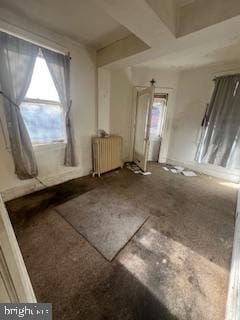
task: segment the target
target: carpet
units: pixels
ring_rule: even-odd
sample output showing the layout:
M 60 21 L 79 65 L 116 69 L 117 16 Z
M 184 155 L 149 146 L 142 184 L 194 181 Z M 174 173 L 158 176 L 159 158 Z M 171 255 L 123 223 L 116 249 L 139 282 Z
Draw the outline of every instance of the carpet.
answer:
M 148 217 L 148 213 L 120 193 L 119 193 L 108 188 L 97 188 L 62 204 L 56 207 L 56 209 L 61 216 L 69 223 L 73 226 L 73 228 L 89 241 L 91 245 L 95 247 L 107 260 L 111 261 L 133 236 L 144 223 Z

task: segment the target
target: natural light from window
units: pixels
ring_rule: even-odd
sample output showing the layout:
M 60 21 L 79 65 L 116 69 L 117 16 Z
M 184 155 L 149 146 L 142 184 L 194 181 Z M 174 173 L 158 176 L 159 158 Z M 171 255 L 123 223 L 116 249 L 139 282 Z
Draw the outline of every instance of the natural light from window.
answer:
M 30 85 L 25 98 L 20 107 L 22 115 L 30 136 L 33 145 L 48 144 L 65 141 L 65 118 L 63 109 L 60 103 L 59 96 L 46 63 L 45 59 L 41 57 L 37 57 Z
M 164 113 L 165 109 L 164 109 L 166 104 L 166 100 L 161 98 L 156 98 L 155 96 L 154 100 L 151 113 L 151 119 L 150 132 L 150 136 L 153 137 L 161 136 L 162 134 L 163 127 L 164 121 Z
M 54 84 L 45 59 L 41 57 L 37 57 L 35 65 L 33 72 L 32 79 L 26 95 L 26 98 L 35 99 L 48 100 L 52 101 L 59 102 L 59 96 L 56 89 Z

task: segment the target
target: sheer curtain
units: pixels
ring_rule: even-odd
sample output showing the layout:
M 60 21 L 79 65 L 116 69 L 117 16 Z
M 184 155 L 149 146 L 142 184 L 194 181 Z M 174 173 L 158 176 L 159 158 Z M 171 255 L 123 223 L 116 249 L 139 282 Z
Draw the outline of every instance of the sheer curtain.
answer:
M 37 165 L 31 141 L 22 117 L 19 106 L 23 100 L 30 83 L 36 58 L 38 53 L 39 48 L 35 45 L 23 40 L 2 32 L 0 32 L 0 82 L 2 94 L 4 98 L 4 108 L 7 124 L 11 148 L 15 166 L 15 172 L 20 179 L 29 179 L 37 176 L 38 172 Z
M 44 57 L 46 61 L 51 74 L 55 85 L 58 92 L 61 103 L 65 111 L 66 117 L 66 128 L 67 142 L 65 154 L 65 166 L 76 166 L 77 164 L 74 142 L 74 136 L 70 110 L 71 112 L 70 87 L 70 55 L 66 56 L 49 50 L 44 48 L 41 48 Z
M 213 164 L 229 168 L 240 168 L 240 75 L 233 75 L 229 76 L 225 76 L 216 78 L 214 91 L 209 105 L 204 118 L 201 138 L 198 147 L 195 159 L 199 162 Z

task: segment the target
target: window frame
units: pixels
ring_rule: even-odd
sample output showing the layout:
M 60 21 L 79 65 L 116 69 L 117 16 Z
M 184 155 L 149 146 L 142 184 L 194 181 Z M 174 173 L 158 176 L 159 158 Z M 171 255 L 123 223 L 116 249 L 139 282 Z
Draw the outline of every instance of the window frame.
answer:
M 24 103 L 31 104 L 38 104 L 46 105 L 46 108 L 50 108 L 53 106 L 58 106 L 62 109 L 63 123 L 65 124 L 65 117 L 66 115 L 63 108 L 61 101 L 52 100 L 35 98 L 29 98 L 25 96 L 21 104 Z M 50 146 L 65 146 L 67 142 L 66 129 L 65 125 L 64 126 L 63 139 L 55 140 L 48 142 L 37 143 L 32 140 L 30 135 L 31 142 L 34 149 L 43 148 L 47 148 Z M 45 59 L 42 54 L 40 50 L 35 62 L 36 65 L 37 58 Z M 50 73 L 50 75 L 52 79 L 52 75 Z M 30 87 L 31 83 L 31 81 L 29 85 Z M 21 110 L 21 105 L 19 106 Z M 56 85 L 53 82 L 54 86 Z M 57 91 L 56 87 L 55 88 Z
M 62 111 L 63 122 L 65 125 L 65 113 L 63 108 L 62 107 L 61 102 L 58 102 L 50 100 L 35 99 L 29 98 L 23 98 L 25 99 L 21 102 L 23 103 L 32 104 L 38 104 L 46 105 L 46 108 L 50 108 L 53 106 L 58 106 L 60 107 Z M 31 139 L 31 135 L 30 137 L 32 145 L 34 149 L 39 148 L 48 147 L 46 146 L 62 145 L 66 145 L 67 141 L 66 133 L 66 129 L 64 125 L 64 130 L 63 135 L 64 135 L 63 139 L 55 140 L 53 140 L 50 142 L 43 143 L 45 142 L 37 143 Z M 20 107 L 21 109 L 21 104 Z
M 157 108 L 159 107 L 154 107 L 154 100 L 157 99 L 161 99 L 163 103 L 161 107 L 162 109 L 162 118 L 161 116 L 159 120 L 161 120 L 158 125 L 158 134 L 156 135 L 152 134 L 151 131 L 151 127 L 152 123 L 150 123 L 150 136 L 155 137 L 157 136 L 158 137 L 162 138 L 164 129 L 164 125 L 165 125 L 167 108 L 168 94 L 163 94 L 155 93 L 154 96 L 151 113 L 152 113 L 153 109 L 153 108 Z
M 24 100 L 22 102 L 34 104 L 45 104 L 49 105 L 48 104 L 51 106 L 52 105 L 56 105 L 62 107 L 61 102 L 56 101 L 52 100 L 47 100 L 41 99 L 35 98 L 37 99 L 31 98 L 24 98 Z

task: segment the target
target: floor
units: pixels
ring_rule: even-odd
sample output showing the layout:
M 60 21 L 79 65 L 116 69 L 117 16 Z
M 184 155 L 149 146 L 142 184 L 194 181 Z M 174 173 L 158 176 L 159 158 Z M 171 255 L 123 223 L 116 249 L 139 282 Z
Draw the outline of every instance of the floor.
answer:
M 236 192 L 232 185 L 223 181 L 203 175 L 191 178 L 165 171 L 157 164 L 150 164 L 151 176 L 138 175 L 126 169 L 105 174 L 100 178 L 84 177 L 8 202 L 7 206 L 38 301 L 53 303 L 54 319 L 61 320 L 199 320 L 223 320 L 228 282 L 234 227 L 234 216 Z M 93 189 L 101 191 L 103 188 L 110 189 L 125 197 L 134 205 L 150 215 L 144 224 L 127 244 L 110 263 L 55 210 L 56 206 Z

